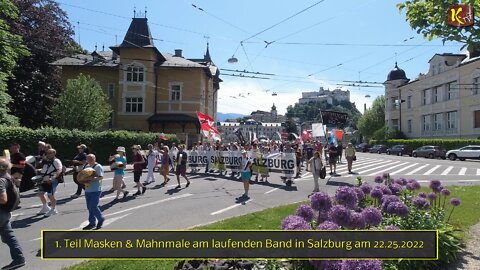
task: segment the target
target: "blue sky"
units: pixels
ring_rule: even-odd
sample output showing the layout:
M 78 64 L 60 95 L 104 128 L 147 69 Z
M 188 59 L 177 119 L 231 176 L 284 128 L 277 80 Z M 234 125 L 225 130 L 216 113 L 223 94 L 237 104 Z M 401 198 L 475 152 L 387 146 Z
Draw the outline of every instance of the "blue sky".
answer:
M 274 74 L 267 79 L 254 79 L 224 76 L 219 95 L 218 112 L 247 114 L 256 110 L 269 110 L 274 102 L 281 114 L 285 113 L 287 105 L 293 105 L 301 96 L 301 92 L 316 91 L 321 87 L 333 89 L 348 81 L 384 82 L 388 73 L 397 61 L 400 68 L 405 70 L 408 78 L 415 79 L 419 73 L 428 71 L 428 60 L 436 53 L 460 53 L 461 44 L 452 42 L 443 43 L 440 39 L 428 41 L 411 29 L 405 19 L 405 13 L 400 13 L 395 5 L 401 0 L 346 0 L 342 1 L 324 0 L 275 1 L 271 0 L 255 1 L 200 0 L 124 1 L 60 0 L 60 5 L 66 12 L 76 32 L 75 39 L 86 49 L 93 52 L 96 43 L 99 51 L 104 44 L 106 48 L 122 41 L 133 16 L 133 10 L 142 11 L 147 7 L 147 16 L 156 47 L 162 52 L 173 53 L 175 49 L 182 49 L 185 58 L 201 58 L 205 52 L 207 40 L 210 45 L 210 52 L 213 60 L 219 68 Z M 351 91 L 351 101 L 356 103 L 358 109 L 363 112 L 364 102 L 369 107 L 376 96 L 383 94 L 384 88 L 360 88 L 356 86 L 341 86 Z M 234 55 L 239 61 L 231 65 L 227 60 Z M 222 70 L 223 75 L 233 72 Z M 272 43 L 266 47 L 265 41 Z M 272 92 L 276 92 L 278 96 L 272 96 Z

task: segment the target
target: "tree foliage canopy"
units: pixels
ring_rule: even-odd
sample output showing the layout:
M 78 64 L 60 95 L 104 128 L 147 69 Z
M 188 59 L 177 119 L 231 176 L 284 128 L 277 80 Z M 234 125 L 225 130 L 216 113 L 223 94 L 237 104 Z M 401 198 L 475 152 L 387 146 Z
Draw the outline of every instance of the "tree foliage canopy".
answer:
M 463 0 L 459 2 L 466 4 L 470 4 L 474 6 L 474 9 L 477 13 L 475 17 L 476 24 L 469 27 L 456 27 L 452 26 L 447 23 L 448 10 L 449 6 L 458 2 L 460 1 L 431 0 L 411 0 L 396 4 L 401 12 L 405 10 L 406 12 L 406 19 L 412 28 L 429 40 L 439 37 L 444 41 L 456 41 L 464 43 L 468 46 L 470 51 L 474 45 L 478 46 L 480 42 L 480 27 L 478 13 L 480 11 L 480 1 L 476 0 Z
M 361 133 L 366 137 L 370 139 L 375 137 L 375 133 L 377 132 L 377 135 L 380 131 L 379 130 L 383 129 L 385 125 L 385 100 L 384 96 L 378 96 L 374 101 L 371 108 L 366 111 L 364 115 L 360 117 L 358 121 L 357 126 Z
M 9 21 L 17 20 L 18 16 L 18 9 L 8 0 L 0 0 L 0 80 L 0 124 L 14 125 L 18 123 L 18 119 L 8 113 L 10 112 L 8 105 L 12 100 L 11 96 L 6 92 L 8 79 L 12 76 L 18 58 L 29 55 L 27 48 L 22 43 L 22 37 L 10 32 L 10 28 L 6 20 L 11 20 Z
M 83 130 L 95 130 L 100 128 L 106 124 L 112 111 L 111 105 L 107 102 L 107 98 L 100 86 L 95 80 L 82 74 L 81 74 L 75 79 L 71 79 L 67 81 L 67 85 L 57 100 L 55 105 L 52 110 L 55 126 L 62 128 L 72 129 L 75 128 Z
M 72 41 L 71 37 L 73 32 L 66 14 L 60 7 L 58 3 L 52 0 L 12 0 L 20 12 L 17 20 L 7 18 L 6 21 L 13 32 L 23 37 L 23 42 L 31 53 L 31 55 L 20 58 L 13 73 L 13 77 L 8 81 L 8 92 L 14 100 L 10 106 L 12 113 L 19 118 L 22 125 L 29 127 L 38 127 L 52 123 L 51 110 L 55 100 L 59 95 L 61 88 L 59 69 L 50 63 L 65 56 Z

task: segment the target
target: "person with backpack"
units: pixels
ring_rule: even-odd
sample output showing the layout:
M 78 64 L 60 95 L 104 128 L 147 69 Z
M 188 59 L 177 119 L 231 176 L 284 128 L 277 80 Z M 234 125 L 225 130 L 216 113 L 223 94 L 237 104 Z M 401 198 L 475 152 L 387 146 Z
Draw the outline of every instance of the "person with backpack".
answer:
M 133 167 L 134 181 L 138 190 L 137 191 L 134 195 L 135 196 L 140 195 L 145 193 L 146 189 L 146 188 L 140 181 L 142 175 L 144 163 L 145 163 L 144 157 L 140 152 L 141 148 L 137 145 L 132 146 L 133 156 Z
M 0 234 L 2 242 L 9 246 L 12 262 L 1 269 L 18 269 L 26 264 L 24 255 L 21 247 L 17 239 L 13 233 L 10 220 L 11 218 L 11 211 L 14 210 L 19 199 L 19 194 L 11 177 L 8 173 L 8 171 L 11 167 L 10 161 L 0 157 Z
M 82 229 L 84 230 L 98 229 L 102 228 L 105 219 L 99 207 L 99 203 L 101 195 L 102 182 L 104 174 L 104 171 L 102 166 L 96 162 L 96 156 L 93 154 L 88 154 L 86 160 L 87 163 L 83 166 L 83 169 L 90 168 L 95 169 L 95 175 L 88 179 L 85 185 L 85 195 L 87 207 L 89 214 L 89 224 Z
M 63 168 L 62 164 L 60 160 L 56 158 L 56 150 L 52 148 L 52 149 L 47 150 L 46 156 L 46 160 L 43 162 L 43 166 L 39 174 L 43 176 L 43 180 L 39 186 L 39 190 L 38 195 L 42 203 L 42 208 L 37 214 L 43 214 L 47 217 L 54 215 L 58 213 L 56 206 L 57 201 L 55 195 L 56 189 L 59 183 L 63 183 L 63 175 L 62 177 Z M 47 204 L 47 201 L 45 197 L 45 193 L 47 193 L 48 198 L 50 201 L 50 208 Z
M 186 175 L 186 171 L 188 156 L 186 152 L 185 151 L 186 146 L 183 144 L 179 146 L 179 151 L 176 158 L 177 162 L 176 169 L 176 175 L 178 184 L 175 188 L 180 188 L 181 187 L 180 182 L 180 175 L 184 177 L 185 178 L 187 182 L 186 187 L 190 186 L 190 182 Z

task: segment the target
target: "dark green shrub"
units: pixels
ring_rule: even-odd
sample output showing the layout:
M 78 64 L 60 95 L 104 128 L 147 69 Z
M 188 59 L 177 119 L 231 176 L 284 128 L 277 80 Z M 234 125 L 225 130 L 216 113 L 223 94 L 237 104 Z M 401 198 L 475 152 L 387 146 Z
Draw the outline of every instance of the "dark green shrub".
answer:
M 57 150 L 57 156 L 62 160 L 71 159 L 78 153 L 76 146 L 82 143 L 87 145 L 90 151 L 96 154 L 98 163 L 106 164 L 109 156 L 115 153 L 116 146 L 124 146 L 127 151 L 127 158 L 131 158 L 131 154 L 130 147 L 135 144 L 141 144 L 143 149 L 146 149 L 148 144 L 158 142 L 159 133 L 141 133 L 125 131 L 114 131 L 88 132 L 77 130 L 70 130 L 54 128 L 45 128 L 34 130 L 22 127 L 14 127 L 0 126 L 0 150 L 7 149 L 11 143 L 16 142 L 21 145 L 21 151 L 27 155 L 33 155 L 37 154 L 37 144 L 40 140 L 50 144 Z M 169 140 L 163 142 L 170 146 L 172 142 L 179 143 L 175 135 L 165 135 Z

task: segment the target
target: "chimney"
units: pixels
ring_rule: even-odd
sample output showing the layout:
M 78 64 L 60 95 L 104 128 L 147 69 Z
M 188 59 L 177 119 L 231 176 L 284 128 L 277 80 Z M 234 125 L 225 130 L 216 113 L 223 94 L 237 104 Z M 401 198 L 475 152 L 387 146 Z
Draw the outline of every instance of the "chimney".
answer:
M 182 54 L 182 50 L 180 49 L 175 49 L 175 53 L 174 56 L 177 57 L 183 57 Z

